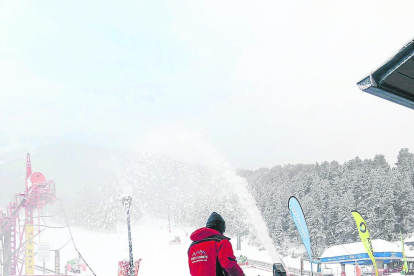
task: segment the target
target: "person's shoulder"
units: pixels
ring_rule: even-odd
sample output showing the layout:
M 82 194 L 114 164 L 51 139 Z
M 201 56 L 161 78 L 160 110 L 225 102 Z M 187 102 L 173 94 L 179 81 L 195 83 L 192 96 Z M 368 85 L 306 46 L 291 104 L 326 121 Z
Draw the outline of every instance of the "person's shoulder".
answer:
M 230 238 L 229 238 L 225 236 L 221 235 L 219 243 L 220 245 L 220 247 L 225 246 L 230 246 L 230 247 L 232 246 L 230 242 Z
M 215 244 L 217 244 L 217 248 L 219 252 L 221 252 L 220 254 L 228 255 L 232 255 L 233 253 L 233 249 L 232 245 L 229 240 L 230 239 L 224 239 L 219 242 Z

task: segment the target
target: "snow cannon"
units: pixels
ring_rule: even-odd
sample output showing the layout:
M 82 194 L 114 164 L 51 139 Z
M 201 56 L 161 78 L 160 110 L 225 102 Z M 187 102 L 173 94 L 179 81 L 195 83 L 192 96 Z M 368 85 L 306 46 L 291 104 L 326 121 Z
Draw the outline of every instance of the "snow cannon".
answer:
M 282 264 L 283 263 L 274 263 L 273 266 L 273 276 L 285 276 L 287 275 L 285 270 Z
M 49 204 L 53 204 L 56 200 L 55 191 L 55 183 L 51 180 L 46 180 L 46 178 L 42 173 L 38 172 L 34 172 L 27 177 L 26 182 L 26 186 L 25 199 L 26 201 L 25 206 L 28 206 L 32 208 L 43 207 Z

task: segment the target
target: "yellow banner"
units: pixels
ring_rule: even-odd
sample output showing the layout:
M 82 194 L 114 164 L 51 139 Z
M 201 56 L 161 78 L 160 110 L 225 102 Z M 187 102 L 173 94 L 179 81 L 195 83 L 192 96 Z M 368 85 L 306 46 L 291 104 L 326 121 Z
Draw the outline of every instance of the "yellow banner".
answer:
M 364 220 L 360 214 L 356 211 L 352 211 L 352 214 L 355 220 L 359 233 L 362 243 L 374 266 L 375 270 L 376 276 L 378 276 L 378 272 L 376 262 L 374 257 L 374 253 L 371 240 L 370 237 L 367 226 Z
M 403 268 L 404 274 L 407 274 L 408 270 L 408 266 L 406 257 L 404 247 L 403 238 L 400 230 L 401 241 L 402 251 L 404 263 Z
M 34 240 L 33 242 L 34 234 L 34 226 L 32 225 L 26 225 L 25 232 L 26 253 L 25 258 L 26 259 L 25 264 L 25 274 L 28 275 L 34 275 Z

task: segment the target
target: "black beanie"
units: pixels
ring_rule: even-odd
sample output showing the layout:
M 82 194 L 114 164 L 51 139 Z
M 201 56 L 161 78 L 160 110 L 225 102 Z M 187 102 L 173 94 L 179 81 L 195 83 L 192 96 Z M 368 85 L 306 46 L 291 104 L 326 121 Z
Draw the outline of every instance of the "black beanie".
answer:
M 218 213 L 214 212 L 209 216 L 207 223 L 206 222 L 206 227 L 209 228 L 219 231 L 222 235 L 225 231 L 225 227 L 226 228 L 224 219 Z

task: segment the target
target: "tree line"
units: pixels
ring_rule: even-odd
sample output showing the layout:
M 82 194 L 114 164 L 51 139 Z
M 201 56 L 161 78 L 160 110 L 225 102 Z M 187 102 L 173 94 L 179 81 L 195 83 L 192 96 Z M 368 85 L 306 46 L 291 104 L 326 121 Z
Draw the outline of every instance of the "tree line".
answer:
M 208 216 L 213 210 L 222 214 L 227 223 L 227 233 L 231 235 L 240 234 L 257 244 L 258 240 L 246 214 L 232 189 L 228 172 L 220 167 L 208 167 L 201 164 L 191 164 L 175 160 L 166 156 L 110 151 L 95 147 L 70 144 L 65 146 L 49 147 L 42 150 L 42 155 L 35 155 L 35 166 L 45 173 L 47 177 L 55 180 L 57 193 L 72 224 L 81 226 L 98 231 L 111 232 L 116 231 L 116 225 L 121 222 L 125 222 L 125 211 L 119 201 L 119 194 L 127 192 L 134 197 L 131 213 L 133 222 L 139 223 L 143 215 L 164 219 L 169 219 L 178 225 L 197 227 L 204 226 Z M 336 244 L 354 242 L 358 241 L 358 233 L 351 214 L 352 209 L 359 211 L 366 220 L 372 239 L 398 240 L 400 231 L 405 235 L 413 232 L 414 206 L 414 154 L 407 149 L 400 149 L 396 164 L 389 164 L 382 154 L 370 159 L 362 160 L 358 157 L 343 163 L 335 161 L 312 164 L 291 164 L 255 170 L 238 170 L 238 175 L 245 178 L 268 227 L 269 233 L 280 253 L 285 254 L 291 253 L 292 244 L 300 244 L 300 238 L 288 210 L 288 198 L 295 195 L 301 203 L 307 222 L 315 255 L 319 256 L 326 247 Z M 25 172 L 20 159 L 4 163 L 0 168 L 0 175 L 6 177 L 10 176 L 10 182 L 17 191 L 22 188 L 18 177 L 14 176 Z M 50 211 L 52 215 L 59 211 L 60 205 L 56 204 Z M 3 200 L 13 200 L 11 191 L 10 197 Z
M 367 222 L 372 239 L 398 240 L 400 231 L 404 234 L 413 232 L 414 206 L 414 154 L 405 148 L 400 150 L 395 166 L 391 166 L 382 155 L 377 155 L 372 159 L 361 160 L 359 156 L 342 164 L 335 161 L 304 165 L 304 164 L 277 166 L 270 169 L 263 168 L 258 170 L 240 170 L 239 174 L 247 179 L 250 188 L 267 223 L 270 235 L 280 252 L 289 253 L 291 242 L 300 243 L 299 235 L 290 216 L 287 205 L 290 196 L 296 196 L 300 202 L 304 212 L 310 234 L 314 254 L 319 256 L 325 248 L 340 243 L 358 242 L 358 232 L 351 214 L 352 209 L 360 212 Z

